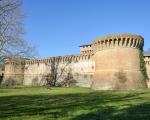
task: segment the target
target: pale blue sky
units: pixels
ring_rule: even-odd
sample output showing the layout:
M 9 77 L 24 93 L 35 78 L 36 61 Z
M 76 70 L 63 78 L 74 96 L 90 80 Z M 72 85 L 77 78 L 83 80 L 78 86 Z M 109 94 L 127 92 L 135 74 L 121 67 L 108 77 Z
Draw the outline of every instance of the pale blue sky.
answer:
M 142 35 L 145 39 L 145 50 L 150 47 L 150 0 L 23 0 L 24 10 L 26 14 L 25 25 L 26 30 L 27 34 L 25 38 L 31 41 L 35 45 L 40 57 L 43 57 L 65 55 L 70 54 L 79 54 L 79 46 L 82 44 L 88 44 L 92 42 L 95 38 L 110 34 L 127 33 L 138 34 Z

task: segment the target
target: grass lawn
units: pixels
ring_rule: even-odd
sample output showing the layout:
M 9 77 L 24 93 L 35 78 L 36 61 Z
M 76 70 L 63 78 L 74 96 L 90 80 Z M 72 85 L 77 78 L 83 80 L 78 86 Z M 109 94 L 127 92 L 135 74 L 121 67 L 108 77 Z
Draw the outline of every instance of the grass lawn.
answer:
M 90 89 L 86 88 L 55 88 L 49 89 L 42 87 L 19 87 L 21 88 L 5 89 L 0 89 L 0 120 L 150 120 L 150 89 L 140 90 L 117 91 L 94 91 Z

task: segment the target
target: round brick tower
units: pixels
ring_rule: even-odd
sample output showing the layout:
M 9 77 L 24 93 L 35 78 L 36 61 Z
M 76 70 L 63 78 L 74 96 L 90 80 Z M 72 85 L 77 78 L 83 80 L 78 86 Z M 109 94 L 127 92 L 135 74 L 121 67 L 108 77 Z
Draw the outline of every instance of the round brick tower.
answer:
M 140 50 L 143 50 L 144 40 L 141 36 L 129 34 L 121 34 L 119 35 L 110 35 L 100 38 L 97 39 L 93 41 L 92 46 L 94 54 L 95 65 L 95 69 L 94 78 L 91 86 L 93 90 L 94 89 L 100 89 L 104 90 L 113 89 L 132 89 L 143 88 L 147 88 L 147 85 L 143 75 L 140 70 L 140 59 L 139 54 L 140 56 Z

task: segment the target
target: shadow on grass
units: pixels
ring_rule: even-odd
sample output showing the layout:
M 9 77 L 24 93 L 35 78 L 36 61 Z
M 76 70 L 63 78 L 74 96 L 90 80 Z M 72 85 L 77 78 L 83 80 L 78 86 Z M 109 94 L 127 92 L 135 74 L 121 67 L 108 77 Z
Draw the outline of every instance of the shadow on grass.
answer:
M 3 119 L 15 117 L 19 119 L 23 119 L 20 117 L 27 116 L 31 117 L 38 115 L 38 116 L 43 118 L 44 119 L 61 119 L 82 120 L 124 120 L 129 119 L 133 120 L 137 119 L 142 120 L 140 119 L 148 120 L 150 117 L 150 104 L 148 103 L 144 103 L 137 105 L 132 104 L 134 103 L 128 103 L 128 101 L 132 101 L 143 100 L 146 98 L 140 98 L 139 95 L 145 93 L 129 94 L 121 95 L 106 93 L 108 92 L 94 92 L 92 93 L 85 93 L 57 95 L 44 94 L 40 95 L 35 95 L 13 96 L 8 96 L 0 97 L 0 118 Z M 127 106 L 126 108 L 120 109 L 120 106 Z
M 131 106 L 129 108 L 121 110 L 122 111 L 118 111 L 116 108 L 110 107 L 109 107 L 102 109 L 98 109 L 97 111 L 88 113 L 89 114 L 84 114 L 74 117 L 76 118 L 70 119 L 73 120 L 150 120 L 150 104 L 139 104 L 141 105 Z

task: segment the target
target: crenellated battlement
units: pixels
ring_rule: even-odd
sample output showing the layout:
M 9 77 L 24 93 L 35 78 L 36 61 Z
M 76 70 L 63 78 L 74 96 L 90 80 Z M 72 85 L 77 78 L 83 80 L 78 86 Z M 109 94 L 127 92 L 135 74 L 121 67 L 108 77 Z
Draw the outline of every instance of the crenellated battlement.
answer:
M 25 59 L 17 58 L 9 58 L 5 59 L 5 64 L 18 65 L 24 65 L 25 63 Z
M 83 54 L 92 54 L 93 52 L 92 45 L 90 44 L 86 44 L 88 45 L 81 45 L 80 48 L 80 53 Z
M 59 56 L 55 57 L 43 58 L 31 60 L 27 60 L 26 59 L 25 64 L 30 64 L 43 63 L 47 62 L 48 63 L 52 63 L 53 61 L 54 60 L 58 62 L 60 62 L 64 63 L 70 61 L 70 62 L 74 62 L 88 60 L 92 58 L 93 54 L 80 54 L 78 55 L 73 55 Z
M 129 48 L 130 47 L 135 48 L 142 49 L 144 44 L 144 38 L 138 35 L 126 34 L 120 34 L 118 35 L 108 35 L 104 37 L 98 38 L 97 39 L 93 41 L 92 45 L 93 51 L 97 51 L 109 48 L 125 47 Z
M 150 55 L 145 54 L 144 56 L 144 60 L 146 65 L 150 65 Z

